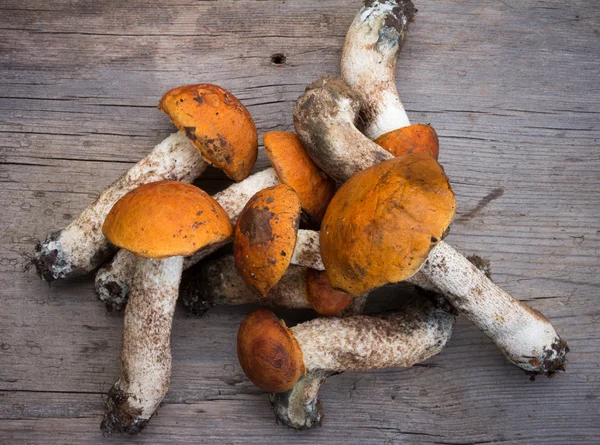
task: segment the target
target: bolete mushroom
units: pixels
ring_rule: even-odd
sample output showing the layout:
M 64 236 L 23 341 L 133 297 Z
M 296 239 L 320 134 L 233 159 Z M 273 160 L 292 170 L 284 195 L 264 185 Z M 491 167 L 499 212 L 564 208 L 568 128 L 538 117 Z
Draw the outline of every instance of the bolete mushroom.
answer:
M 333 287 L 358 294 L 384 283 L 406 279 L 422 287 L 441 293 L 496 343 L 510 361 L 528 372 L 549 375 L 564 368 L 568 347 L 545 317 L 498 287 L 459 253 L 441 240 L 443 232 L 440 228 L 451 220 L 448 206 L 433 226 L 416 224 L 431 211 L 439 212 L 443 208 L 422 206 L 409 195 L 417 188 L 422 192 L 451 192 L 444 173 L 431 157 L 424 154 L 409 154 L 390 160 L 392 156 L 360 133 L 354 124 L 359 117 L 360 99 L 340 78 L 327 77 L 310 85 L 295 106 L 294 119 L 297 132 L 311 156 L 328 173 L 343 183 L 356 173 L 335 195 L 324 218 L 321 234 L 323 260 Z M 402 249 L 388 233 L 399 230 L 418 233 L 420 249 L 417 256 L 405 250 L 410 256 L 402 258 Z M 375 217 L 384 217 L 384 207 L 397 219 L 388 219 L 393 225 L 386 227 Z M 416 169 L 424 167 L 437 174 L 425 177 Z M 390 262 L 394 265 L 407 263 L 409 269 L 389 267 Z M 394 184 L 393 180 L 406 184 L 406 192 Z M 368 252 L 367 261 L 354 255 Z M 431 251 L 424 254 L 421 249 L 428 243 Z M 428 241 L 421 236 L 428 232 L 432 234 Z M 388 263 L 384 267 L 375 257 Z M 332 243 L 334 238 L 344 244 Z M 381 167 L 376 164 L 388 160 Z
M 244 106 L 229 92 L 215 85 L 203 84 L 180 87 L 165 93 L 158 108 L 169 114 L 170 118 L 181 131 L 168 137 L 154 148 L 152 152 L 111 185 L 74 221 L 61 231 L 52 234 L 43 242 L 37 244 L 31 260 L 41 278 L 49 282 L 85 274 L 102 264 L 113 252 L 108 242 L 101 232 L 102 223 L 115 203 L 128 192 L 143 184 L 165 179 L 189 182 L 200 176 L 209 163 L 222 168 L 228 176 L 237 181 L 244 179 L 249 173 L 257 157 L 257 131 L 251 116 Z
M 273 393 L 270 398 L 278 421 L 294 429 L 306 429 L 320 425 L 322 420 L 322 408 L 317 396 L 321 386 L 328 376 L 346 371 L 357 372 L 394 367 L 408 367 L 425 360 L 440 352 L 451 337 L 455 318 L 450 312 L 436 307 L 426 299 L 416 299 L 401 310 L 385 316 L 367 316 L 361 315 L 342 318 L 318 318 L 289 328 L 272 313 L 264 308 L 249 315 L 241 325 L 238 334 L 238 358 L 245 373 L 252 382 L 260 388 Z
M 295 134 L 287 132 L 271 132 L 264 135 L 265 149 L 274 167 L 255 174 L 213 196 L 227 212 L 232 222 L 236 222 L 242 209 L 251 197 L 260 190 L 282 183 L 294 188 L 300 199 L 301 206 L 313 222 L 319 222 L 334 192 L 334 182 L 323 173 L 311 160 Z M 101 267 L 96 276 L 95 289 L 99 299 L 105 303 L 109 310 L 120 310 L 126 301 L 133 268 L 134 256 L 126 251 L 120 250 L 112 260 Z M 319 236 L 306 237 L 307 233 L 300 231 L 298 237 L 300 241 L 297 252 L 300 256 L 292 261 L 302 263 L 301 247 L 315 241 Z M 188 268 L 202 259 L 211 252 L 207 251 L 185 260 L 183 268 Z
M 301 252 L 295 252 L 301 212 L 300 201 L 294 190 L 285 184 L 281 184 L 260 191 L 253 196 L 242 211 L 234 229 L 234 238 L 233 249 L 237 268 L 245 282 L 264 297 L 280 279 L 292 262 L 299 265 L 306 265 L 301 262 L 307 257 Z M 315 231 L 304 231 L 310 240 L 302 242 L 297 247 L 302 248 L 311 243 L 318 243 Z
M 189 184 L 171 181 L 161 181 L 140 186 L 120 199 L 109 212 L 103 226 L 103 233 L 112 244 L 134 253 L 137 257 L 129 300 L 125 313 L 120 378 L 110 390 L 101 429 L 106 433 L 136 433 L 145 427 L 163 399 L 168 389 L 171 373 L 171 352 L 170 347 L 172 322 L 184 258 L 210 246 L 223 244 L 230 238 L 233 228 L 225 211 L 205 192 Z
M 438 137 L 433 127 L 425 124 L 410 125 L 409 119 L 397 91 L 395 79 L 397 60 L 405 40 L 409 22 L 413 21 L 416 10 L 411 0 L 367 0 L 356 16 L 347 33 L 341 59 L 341 76 L 360 98 L 362 104 L 361 113 L 364 134 L 395 156 L 407 153 L 425 152 L 437 158 L 439 149 Z
M 291 265 L 283 276 L 271 289 L 267 295 L 263 296 L 252 290 L 244 281 L 238 272 L 233 255 L 226 255 L 219 258 L 205 260 L 186 272 L 180 288 L 180 299 L 189 311 L 199 316 L 215 305 L 233 305 L 254 304 L 291 309 L 312 309 L 322 316 L 335 315 L 341 313 L 361 313 L 367 298 L 354 298 L 347 293 L 336 290 L 331 287 L 324 271 L 318 271 L 301 266 Z

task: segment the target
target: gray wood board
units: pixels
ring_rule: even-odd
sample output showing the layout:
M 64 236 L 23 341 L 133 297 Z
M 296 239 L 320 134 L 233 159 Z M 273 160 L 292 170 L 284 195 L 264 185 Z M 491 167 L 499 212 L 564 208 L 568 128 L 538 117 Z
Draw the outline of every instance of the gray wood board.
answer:
M 451 343 L 440 355 L 413 369 L 339 375 L 330 379 L 321 394 L 326 412 L 325 425 L 311 432 L 294 432 L 275 424 L 266 395 L 251 385 L 243 375 L 235 353 L 235 332 L 250 307 L 214 309 L 205 318 L 189 317 L 179 308 L 174 324 L 172 385 L 162 408 L 144 432 L 136 438 L 102 438 L 99 429 L 104 395 L 118 375 L 122 314 L 107 314 L 92 292 L 92 277 L 45 286 L 32 272 L 21 274 L 23 256 L 36 240 L 66 225 L 102 190 L 173 130 L 169 122 L 155 107 L 162 92 L 181 84 L 207 82 L 227 87 L 249 107 L 261 134 L 271 129 L 290 130 L 292 104 L 308 83 L 326 73 L 337 74 L 344 33 L 361 3 L 357 0 L 128 1 L 2 0 L 0 8 L 0 444 L 156 443 L 217 443 L 496 444 L 600 444 L 600 156 L 598 119 L 600 115 L 600 4 L 594 0 L 557 1 L 421 0 L 399 65 L 397 83 L 411 120 L 432 123 L 441 137 L 441 160 L 457 193 L 458 211 L 449 241 L 468 254 L 476 253 L 490 261 L 495 282 L 547 315 L 572 347 L 568 372 L 553 379 L 538 378 L 534 383 L 507 361 L 486 336 L 461 317 Z M 228 182 L 213 169 L 198 184 L 214 192 Z M 394 299 L 394 287 L 380 292 L 378 302 Z M 273 64 L 272 54 L 285 54 L 284 64 Z M 256 171 L 268 165 L 262 153 Z

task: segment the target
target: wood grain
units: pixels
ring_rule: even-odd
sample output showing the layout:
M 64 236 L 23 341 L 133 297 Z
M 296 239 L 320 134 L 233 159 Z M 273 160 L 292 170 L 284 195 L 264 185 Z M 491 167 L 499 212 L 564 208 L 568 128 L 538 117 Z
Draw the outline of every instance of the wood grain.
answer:
M 99 429 L 104 395 L 118 376 L 122 315 L 107 314 L 92 294 L 92 277 L 45 286 L 32 272 L 21 274 L 23 255 L 39 239 L 67 224 L 103 189 L 174 129 L 155 107 L 163 92 L 182 83 L 212 82 L 228 88 L 249 107 L 260 131 L 292 129 L 292 105 L 307 84 L 325 73 L 337 74 L 344 34 L 360 4 L 359 0 L 313 0 L 131 1 L 3 0 L 0 5 L 0 365 L 0 444 L 150 443 L 155 444 L 216 443 L 497 444 L 600 444 L 600 143 L 600 87 L 600 4 L 594 0 L 415 1 L 419 10 L 400 60 L 397 83 L 412 122 L 431 122 L 441 137 L 441 158 L 457 195 L 458 213 L 448 241 L 466 253 L 490 259 L 494 281 L 547 315 L 572 348 L 567 374 L 531 382 L 504 358 L 486 337 L 462 318 L 448 347 L 434 359 L 412 369 L 341 375 L 329 379 L 321 394 L 327 415 L 322 429 L 297 434 L 275 424 L 266 396 L 247 382 L 236 359 L 234 343 L 238 325 L 251 308 L 217 308 L 200 320 L 178 310 L 173 328 L 173 384 L 161 410 L 143 434 L 133 439 L 102 438 Z M 226 178 L 212 170 L 198 184 L 212 192 L 226 186 Z M 396 291 L 392 288 L 378 292 L 370 309 L 389 307 Z M 285 63 L 272 63 L 273 54 L 285 54 Z M 268 165 L 262 152 L 256 170 Z M 283 313 L 291 321 L 307 314 Z

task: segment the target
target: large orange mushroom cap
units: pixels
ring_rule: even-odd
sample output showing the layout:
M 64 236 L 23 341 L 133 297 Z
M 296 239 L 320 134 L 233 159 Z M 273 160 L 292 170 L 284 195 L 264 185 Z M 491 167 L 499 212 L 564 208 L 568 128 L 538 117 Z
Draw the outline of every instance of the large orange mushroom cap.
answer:
M 301 212 L 300 200 L 292 188 L 284 184 L 280 184 L 257 192 L 248 202 L 240 214 L 234 230 L 234 243 L 233 248 L 236 267 L 247 284 L 258 291 L 261 295 L 266 296 L 270 290 L 281 278 L 289 266 L 295 248 Z
M 451 221 L 455 210 L 455 198 L 443 169 L 430 155 L 419 153 L 404 155 L 378 164 L 354 175 L 340 188 L 329 205 L 323 221 L 320 237 L 322 259 L 332 286 L 357 296 L 377 287 L 407 279 L 418 270 L 435 244 L 440 241 Z
M 175 256 L 189 256 L 206 247 L 223 243 L 231 237 L 233 228 L 227 214 L 217 202 L 202 190 L 189 184 L 173 181 L 161 181 L 142 185 L 122 197 L 112 208 L 106 218 L 102 228 L 103 233 L 110 242 L 120 248 L 124 248 L 141 257 L 159 259 Z
M 242 323 L 238 332 L 237 341 L 237 349 L 239 361 L 245 373 L 254 384 L 265 391 L 274 392 L 283 392 L 292 388 L 301 376 L 306 375 L 306 370 L 301 349 L 292 331 L 269 310 L 261 309 L 250 314 Z
M 353 297 L 348 293 L 332 288 L 325 271 L 321 271 L 309 268 L 306 275 L 307 292 L 307 300 L 315 311 L 319 314 L 325 316 L 333 316 L 338 314 L 347 308 L 352 301 Z
M 300 200 L 302 207 L 314 223 L 320 223 L 327 207 L 335 192 L 335 181 L 327 176 L 312 160 L 296 134 L 291 132 L 267 132 L 263 137 L 266 152 L 280 181 L 294 189 Z
M 437 160 L 439 153 L 439 141 L 438 136 L 435 130 L 432 126 L 425 124 L 414 124 L 409 126 L 397 129 L 379 136 L 375 142 L 387 151 L 396 156 L 412 153 L 427 153 Z
M 186 134 L 207 162 L 222 170 L 232 179 L 239 182 L 248 176 L 257 158 L 258 150 L 258 137 L 255 124 L 250 114 L 237 98 L 227 91 L 215 85 L 207 84 L 197 84 L 178 87 L 167 92 L 160 101 L 158 108 L 169 115 L 170 119 L 180 130 Z

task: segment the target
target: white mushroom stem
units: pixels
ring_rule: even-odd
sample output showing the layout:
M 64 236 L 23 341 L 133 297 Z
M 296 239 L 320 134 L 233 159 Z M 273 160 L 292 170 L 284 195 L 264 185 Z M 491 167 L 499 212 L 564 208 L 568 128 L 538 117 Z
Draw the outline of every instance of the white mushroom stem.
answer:
M 405 39 L 409 21 L 411 21 L 415 13 L 414 6 L 410 0 L 368 0 L 356 16 L 347 33 L 341 60 L 341 76 L 359 96 L 363 104 L 361 112 L 365 121 L 364 134 L 372 140 L 385 133 L 410 125 L 409 120 L 398 94 L 395 80 L 397 60 Z
M 277 420 L 294 429 L 306 429 L 320 425 L 322 418 L 322 409 L 317 397 L 320 387 L 330 375 L 342 372 L 362 372 L 377 369 L 396 367 L 408 367 L 424 361 L 440 352 L 451 337 L 454 324 L 454 316 L 442 308 L 437 307 L 427 299 L 421 298 L 408 303 L 402 310 L 387 316 L 357 316 L 342 318 L 319 318 L 297 325 L 291 329 L 301 349 L 307 373 L 291 390 L 270 396 Z
M 266 297 L 262 297 L 251 289 L 242 279 L 235 265 L 235 261 L 233 255 L 227 255 L 221 258 L 205 261 L 194 268 L 183 281 L 180 290 L 180 298 L 189 311 L 198 315 L 203 315 L 207 310 L 216 305 L 232 305 L 255 304 L 292 309 L 313 309 L 308 301 L 307 268 L 302 266 L 290 266 L 280 281 L 270 290 Z M 354 298 L 351 304 L 343 313 L 347 314 L 354 314 L 361 313 L 365 305 L 367 296 Z
M 113 258 L 98 270 L 95 281 L 95 288 L 98 298 L 111 310 L 121 310 L 126 302 L 132 278 L 136 256 L 126 250 L 122 249 L 117 252 Z M 240 182 L 231 185 L 224 190 L 212 196 L 224 209 L 234 224 L 246 203 L 255 193 L 263 189 L 280 183 L 273 168 L 269 168 L 246 178 Z M 183 269 L 187 269 L 214 251 L 207 249 L 194 256 L 186 258 Z
M 131 289 L 129 302 L 125 312 L 120 378 L 109 392 L 105 413 L 101 428 L 106 434 L 117 433 L 133 434 L 142 430 L 157 409 L 168 390 L 171 374 L 171 332 L 173 316 L 178 295 L 178 289 L 182 271 L 183 257 L 174 257 L 162 260 L 137 258 Z
M 565 357 L 568 350 L 567 344 L 562 340 L 546 317 L 536 310 L 516 299 L 496 285 L 460 253 L 443 241 L 434 247 L 419 271 L 414 275 L 408 281 L 422 288 L 443 294 L 450 303 L 491 338 L 511 362 L 528 372 L 535 373 L 550 374 L 558 370 L 564 370 Z
M 445 243 L 441 241 L 432 251 L 429 258 L 435 258 L 431 264 L 440 265 L 437 271 L 425 265 L 419 273 L 425 276 L 435 290 L 439 290 L 443 295 L 491 338 L 505 354 L 510 361 L 528 372 L 550 375 L 564 369 L 568 347 L 558 335 L 548 320 L 495 285 L 459 253 Z M 358 132 L 354 124 L 358 117 L 360 103 L 356 94 L 339 78 L 326 77 L 310 85 L 295 107 L 294 118 L 297 133 L 314 160 L 321 159 L 321 168 L 328 174 L 337 173 L 336 179 L 344 182 L 353 174 L 370 167 L 381 161 L 392 157 L 390 153 L 381 154 L 381 148 Z M 516 315 L 511 312 L 517 307 L 521 308 Z M 498 320 L 509 321 L 501 326 Z M 335 164 L 330 164 L 330 159 L 335 159 Z
M 48 282 L 82 275 L 91 271 L 101 264 L 113 251 L 101 230 L 105 217 L 116 202 L 127 193 L 140 185 L 165 179 L 190 182 L 202 174 L 207 166 L 198 151 L 183 133 L 179 132 L 171 135 L 156 146 L 149 154 L 103 192 L 99 196 L 78 218 L 62 230 L 51 235 L 42 243 L 38 244 L 31 260 L 41 278 Z

